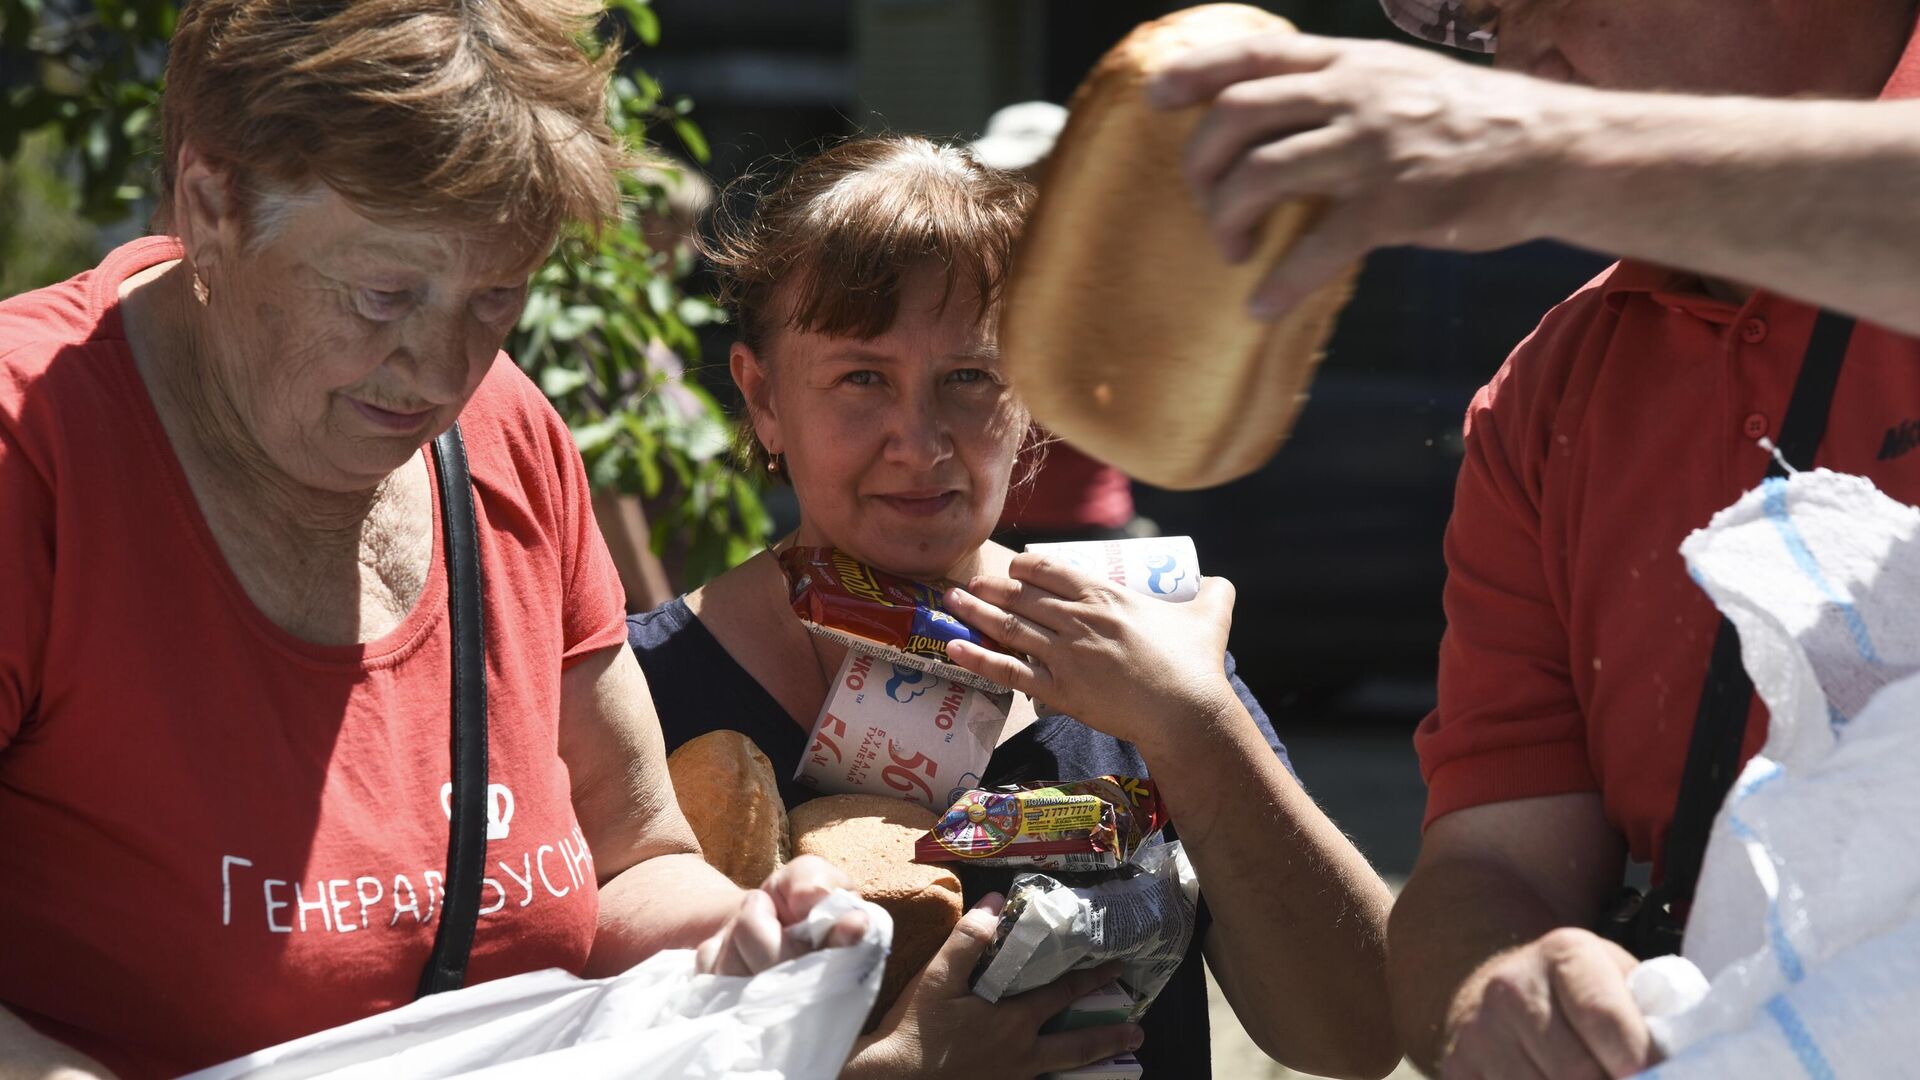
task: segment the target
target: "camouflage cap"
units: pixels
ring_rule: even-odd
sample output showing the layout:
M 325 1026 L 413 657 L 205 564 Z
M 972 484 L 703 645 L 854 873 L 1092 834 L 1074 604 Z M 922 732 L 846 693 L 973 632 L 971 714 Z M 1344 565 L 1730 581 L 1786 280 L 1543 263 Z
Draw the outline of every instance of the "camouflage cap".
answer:
M 1497 39 L 1493 30 L 1487 27 L 1488 20 L 1474 10 L 1485 6 L 1465 0 L 1381 0 L 1383 8 L 1396 25 L 1406 32 L 1427 41 L 1473 52 L 1490 53 L 1494 51 Z

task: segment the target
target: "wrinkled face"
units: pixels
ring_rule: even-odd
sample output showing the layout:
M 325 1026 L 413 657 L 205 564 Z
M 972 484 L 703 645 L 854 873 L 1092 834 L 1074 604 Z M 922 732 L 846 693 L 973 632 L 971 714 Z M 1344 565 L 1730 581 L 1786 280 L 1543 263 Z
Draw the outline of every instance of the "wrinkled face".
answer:
M 195 244 L 194 257 L 212 289 L 212 303 L 201 311 L 204 361 L 217 366 L 220 387 L 249 441 L 284 475 L 316 489 L 345 492 L 371 489 L 452 423 L 485 376 L 520 312 L 536 258 L 455 229 L 403 228 L 366 219 L 330 190 L 291 202 L 258 243 L 241 244 L 229 224 Z
M 1610 89 L 1679 91 L 1763 95 L 1869 96 L 1879 91 L 1911 29 L 1912 0 L 1605 0 L 1465 0 L 1465 14 L 1497 23 L 1497 66 L 1558 80 L 1584 83 Z
M 736 345 L 735 371 L 752 406 L 756 433 L 769 451 L 781 454 L 802 510 L 801 544 L 836 546 L 881 569 L 924 579 L 946 575 L 973 559 L 998 522 L 1027 417 L 1007 385 L 989 320 L 976 320 L 977 303 L 958 294 L 940 310 L 941 278 L 929 271 L 909 276 L 894 325 L 874 339 L 837 338 L 789 329 L 777 332 L 762 358 Z M 755 370 L 766 375 L 756 389 Z

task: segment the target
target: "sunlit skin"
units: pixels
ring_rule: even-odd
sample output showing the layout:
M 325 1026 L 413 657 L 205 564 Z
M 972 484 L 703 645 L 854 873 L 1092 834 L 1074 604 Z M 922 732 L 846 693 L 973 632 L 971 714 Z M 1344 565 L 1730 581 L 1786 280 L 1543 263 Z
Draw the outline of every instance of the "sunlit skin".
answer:
M 1904 43 L 1903 35 L 1878 32 L 1883 23 L 1853 10 L 1841 18 L 1826 4 L 1798 0 L 1469 0 L 1462 9 L 1472 20 L 1497 30 L 1496 66 L 1541 77 L 1611 89 L 1744 94 L 1760 96 L 1867 96 L 1875 93 Z M 1879 7 L 1897 15 L 1905 0 L 1858 0 L 1860 7 Z
M 449 427 L 483 380 L 520 313 L 530 273 L 543 256 L 470 229 L 411 227 L 369 219 L 327 188 L 299 197 L 264 242 L 249 243 L 245 219 L 224 199 L 225 178 L 189 153 L 180 179 L 187 208 L 179 230 L 191 264 L 209 285 L 209 305 L 175 322 L 187 339 L 196 378 L 172 381 L 191 409 L 200 442 L 223 448 L 267 482 L 341 494 L 369 491 L 408 461 L 428 439 Z
M 942 274 L 930 267 L 907 277 L 896 322 L 875 339 L 862 340 L 788 329 L 776 330 L 761 355 L 737 342 L 731 356 L 732 372 L 747 398 L 756 435 L 770 453 L 780 455 L 800 502 L 799 544 L 837 547 L 868 563 L 909 577 L 966 579 L 977 569 L 981 548 L 999 519 L 1028 416 L 1009 388 L 991 324 L 978 318 L 978 301 L 959 290 L 942 306 Z

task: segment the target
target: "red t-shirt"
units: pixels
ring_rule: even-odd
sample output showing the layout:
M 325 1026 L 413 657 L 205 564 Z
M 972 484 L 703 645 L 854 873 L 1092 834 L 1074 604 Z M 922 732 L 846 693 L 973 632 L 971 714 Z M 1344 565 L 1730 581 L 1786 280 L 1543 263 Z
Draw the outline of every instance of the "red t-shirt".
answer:
M 446 582 L 438 533 L 427 587 L 400 627 L 367 645 L 316 646 L 282 631 L 252 605 L 220 554 L 136 369 L 121 324 L 115 289 L 135 272 L 181 254 L 172 238 L 148 238 L 113 251 L 95 271 L 0 304 L 0 767 L 0 1005 L 126 1075 L 177 1074 L 410 1001 L 434 936 L 447 851 L 450 681 Z M 594 936 L 599 901 L 593 864 L 571 807 L 569 775 L 556 750 L 561 670 L 571 659 L 624 642 L 619 585 L 592 518 L 584 472 L 566 427 L 517 368 L 502 356 L 460 418 L 475 488 L 485 589 L 492 790 L 486 883 L 470 971 L 474 981 L 552 966 L 579 970 Z
M 1015 528 L 1040 531 L 1069 531 L 1087 529 L 1118 529 L 1133 521 L 1135 510 L 1130 478 L 1120 470 L 1094 459 L 1061 441 L 1046 446 L 1039 471 L 1030 486 L 1010 491 L 998 528 Z M 1014 471 L 1016 480 L 1024 475 L 1029 461 L 1024 455 Z
M 1473 401 L 1465 421 L 1466 451 L 1446 540 L 1448 629 L 1441 645 L 1438 705 L 1414 738 L 1429 789 L 1426 822 L 1463 808 L 1532 797 L 1597 791 L 1635 859 L 1660 866 L 1719 614 L 1689 576 L 1677 548 L 1685 537 L 1762 480 L 1770 460 L 1756 439 L 1777 435 L 1818 313 L 1807 305 L 1762 291 L 1740 307 L 1702 295 L 1697 278 L 1629 261 L 1611 268 L 1550 314 Z M 1920 340 L 1860 323 L 1844 361 L 1816 465 L 1869 478 L 1895 499 L 1920 504 Z M 1910 47 L 1885 96 L 1920 96 L 1920 47 Z M 1742 760 L 1764 743 L 1766 712 L 1756 699 L 1748 720 Z

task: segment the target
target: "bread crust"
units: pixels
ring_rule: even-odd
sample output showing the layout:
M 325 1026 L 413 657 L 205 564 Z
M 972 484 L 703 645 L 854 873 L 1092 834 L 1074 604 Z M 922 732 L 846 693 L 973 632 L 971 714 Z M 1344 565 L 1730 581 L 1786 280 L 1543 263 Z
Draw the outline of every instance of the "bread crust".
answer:
M 1201 105 L 1169 114 L 1149 106 L 1142 87 L 1159 65 L 1191 48 L 1293 27 L 1286 20 L 1246 5 L 1210 3 L 1141 25 L 1107 53 L 1073 96 L 1069 121 L 1050 159 L 1011 274 L 999 335 L 1010 378 L 1039 423 L 1081 450 L 1157 487 L 1188 489 L 1217 485 L 1253 471 L 1270 458 L 1290 431 L 1334 323 L 1352 290 L 1352 269 L 1275 323 L 1248 315 L 1245 303 L 1268 270 L 1311 224 L 1318 206 L 1298 201 L 1273 210 L 1254 258 L 1228 265 L 1212 241 L 1205 218 L 1179 170 L 1184 149 L 1205 110 Z
M 887 797 L 851 794 L 819 798 L 795 807 L 791 814 L 794 854 L 815 854 L 836 864 L 851 877 L 864 898 L 887 910 L 894 920 L 894 937 L 880 994 L 869 1017 L 868 1030 L 887 1013 L 908 981 L 924 969 L 945 942 L 962 915 L 961 883 L 949 868 L 912 863 L 914 842 L 936 824 L 936 815 L 918 805 Z
M 698 735 L 668 756 L 668 769 L 678 803 L 700 843 L 705 860 L 741 888 L 754 889 L 790 858 L 790 830 L 772 764 L 749 737 L 727 729 Z

